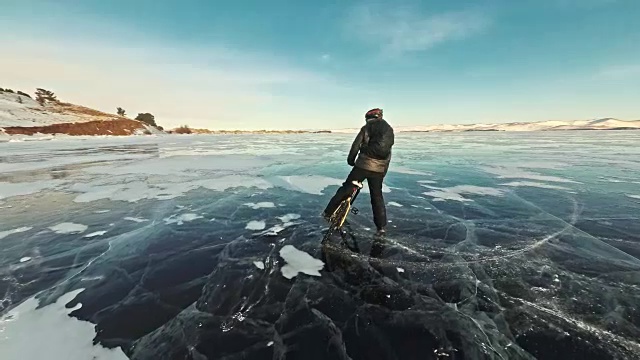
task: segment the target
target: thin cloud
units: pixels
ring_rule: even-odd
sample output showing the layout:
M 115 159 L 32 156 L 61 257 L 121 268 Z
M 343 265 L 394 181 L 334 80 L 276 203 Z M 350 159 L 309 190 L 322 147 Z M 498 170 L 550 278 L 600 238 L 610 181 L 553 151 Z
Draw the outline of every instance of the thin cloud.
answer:
M 601 69 L 597 76 L 600 78 L 617 80 L 615 79 L 621 79 L 636 78 L 640 77 L 640 64 L 632 64 L 630 65 L 619 65 L 609 66 Z
M 325 54 L 321 55 L 321 60 L 326 61 L 327 61 L 331 60 L 331 55 L 329 54 Z
M 383 6 L 365 5 L 354 8 L 350 15 L 348 31 L 357 38 L 369 44 L 379 46 L 380 50 L 387 53 L 396 54 L 424 51 L 445 42 L 463 39 L 481 32 L 487 28 L 492 21 L 485 14 L 472 10 L 434 14 L 424 14 L 412 8 L 403 8 L 395 6 L 387 7 Z
M 618 0 L 555 0 L 557 5 L 565 7 L 593 8 L 603 6 L 614 4 L 618 2 Z
M 19 43 L 0 41 L 0 47 L 9 51 L 0 58 L 0 72 L 5 85 L 31 93 L 36 87 L 49 88 L 57 93 L 60 99 L 110 112 L 120 105 L 133 115 L 138 112 L 152 112 L 162 125 L 171 127 L 186 123 L 194 127 L 239 128 L 240 122 L 255 119 L 269 120 L 284 118 L 278 109 L 285 109 L 292 103 L 291 99 L 277 95 L 282 88 L 299 92 L 305 89 L 333 89 L 339 86 L 324 75 L 293 66 L 282 59 L 264 59 L 268 57 L 240 51 L 220 49 L 196 49 L 149 46 L 144 48 L 115 46 L 106 43 L 66 41 L 55 41 L 51 39 L 23 39 Z M 309 116 L 304 111 L 299 116 Z

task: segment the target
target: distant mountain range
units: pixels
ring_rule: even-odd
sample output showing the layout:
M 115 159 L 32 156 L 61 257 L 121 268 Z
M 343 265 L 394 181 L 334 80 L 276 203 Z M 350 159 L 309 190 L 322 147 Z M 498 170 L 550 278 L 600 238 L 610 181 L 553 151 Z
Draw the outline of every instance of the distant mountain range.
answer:
M 165 134 L 162 130 L 139 121 L 122 116 L 106 113 L 78 105 L 55 101 L 40 104 L 28 94 L 0 88 L 0 135 L 62 134 L 75 135 L 122 135 Z M 451 124 L 408 126 L 394 126 L 395 132 L 459 132 L 482 131 L 547 131 L 570 130 L 640 130 L 640 120 L 628 121 L 611 118 L 588 120 L 527 122 L 491 124 Z M 360 128 L 346 128 L 348 129 L 322 130 L 224 130 L 190 129 L 189 133 L 200 134 L 288 134 L 311 133 L 357 133 Z M 179 133 L 175 129 L 169 133 Z
M 480 131 L 549 131 L 572 130 L 640 130 L 640 120 L 627 121 L 611 118 L 604 118 L 600 119 L 565 121 L 520 122 L 493 124 L 451 124 L 431 125 L 409 126 L 399 126 L 393 128 L 397 132 L 457 132 Z M 332 133 L 353 133 L 360 130 L 353 128 L 351 129 L 343 129 L 331 130 Z

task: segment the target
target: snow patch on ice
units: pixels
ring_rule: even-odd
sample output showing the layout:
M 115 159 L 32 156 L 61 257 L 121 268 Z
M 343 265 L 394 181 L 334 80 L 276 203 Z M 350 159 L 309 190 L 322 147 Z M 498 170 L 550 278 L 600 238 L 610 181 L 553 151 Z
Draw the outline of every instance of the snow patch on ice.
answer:
M 80 308 L 81 304 L 71 308 L 64 307 L 85 289 L 79 289 L 68 293 L 62 296 L 54 303 L 38 309 L 39 302 L 34 296 L 28 299 L 0 318 L 0 359 L 50 359 L 83 360 L 89 359 L 102 360 L 128 360 L 120 348 L 109 349 L 93 344 L 93 340 L 96 335 L 94 324 L 74 318 L 68 315 L 73 311 Z
M 301 217 L 299 214 L 295 214 L 291 213 L 278 217 L 276 217 L 284 223 L 280 224 L 277 224 L 261 233 L 258 235 L 267 236 L 277 236 L 280 232 L 293 225 L 299 224 L 301 222 L 294 222 Z
M 261 230 L 265 229 L 266 225 L 265 221 L 260 220 L 258 221 L 255 220 L 248 222 L 245 228 L 245 229 L 250 230 Z
M 28 231 L 32 229 L 32 227 L 22 227 L 18 228 L 4 231 L 0 231 L 0 239 L 2 239 L 8 236 L 13 234 L 20 233 Z
M 474 201 L 466 198 L 461 194 L 468 194 L 486 196 L 500 196 L 504 195 L 504 191 L 499 189 L 469 185 L 460 185 L 448 188 L 441 188 L 429 187 L 435 190 L 428 192 L 424 192 L 423 194 L 434 198 L 434 201 L 446 201 L 448 200 L 464 202 L 469 202 Z
M 98 210 L 96 211 L 93 212 L 99 214 L 103 213 L 107 213 L 111 211 L 109 210 Z
M 277 217 L 280 220 L 284 223 L 288 223 L 292 221 L 292 220 L 296 220 L 300 218 L 301 216 L 302 215 L 292 213 Z
M 275 204 L 272 202 L 260 202 L 258 203 L 245 203 L 244 205 L 249 207 L 253 209 L 268 208 L 275 208 Z
M 148 159 L 143 162 L 136 162 L 124 165 L 120 164 L 112 166 L 103 166 L 89 167 L 82 170 L 95 174 L 122 175 L 138 174 L 149 175 L 164 175 L 179 176 L 198 177 L 200 172 L 205 171 L 212 171 L 216 172 L 229 171 L 242 171 L 263 168 L 268 165 L 264 158 L 253 156 L 241 156 L 227 155 L 225 156 L 213 155 L 203 156 L 176 156 L 152 158 Z
M 383 184 L 382 191 L 384 193 L 390 193 L 391 191 L 391 189 L 385 184 Z M 366 194 L 370 194 L 370 192 L 368 186 L 365 184 L 364 188 L 361 191 L 361 193 Z
M 406 271 L 402 268 L 398 267 L 397 268 L 398 273 L 403 273 Z
M 403 207 L 403 205 L 396 202 L 389 202 L 388 205 L 398 207 Z
M 88 234 L 82 237 L 86 238 L 90 238 L 99 236 L 103 235 L 108 232 L 105 230 L 103 231 L 98 231 Z
M 135 217 L 125 217 L 124 220 L 132 221 L 138 223 L 149 221 L 148 219 L 139 218 Z
M 259 234 L 259 235 L 270 236 L 276 236 L 282 231 L 292 224 L 293 223 L 287 223 L 280 225 L 276 225 Z
M 72 234 L 81 233 L 87 230 L 88 226 L 81 224 L 73 223 L 69 222 L 65 222 L 48 228 L 58 234 Z
M 432 208 L 428 207 L 421 206 L 415 205 L 411 205 L 412 207 L 417 208 L 426 209 L 424 210 L 429 210 Z
M 262 189 L 272 188 L 272 184 L 262 179 L 243 175 L 229 175 L 217 178 L 198 180 L 190 180 L 193 178 L 188 178 L 178 182 L 151 183 L 140 181 L 134 181 L 126 183 L 110 184 L 104 184 L 103 181 L 96 181 L 89 183 L 77 183 L 70 187 L 70 191 L 82 193 L 73 200 L 80 203 L 95 201 L 102 199 L 109 199 L 113 201 L 120 201 L 135 202 L 146 199 L 168 200 L 182 196 L 188 192 L 194 190 L 201 188 L 217 191 L 224 191 L 231 188 L 244 187 L 254 187 Z
M 64 156 L 47 153 L 38 153 L 38 161 L 31 161 L 6 163 L 0 163 L 0 172 L 7 172 L 29 171 L 51 169 L 56 167 L 60 168 L 72 165 L 77 165 L 91 163 L 110 162 L 120 160 L 141 160 L 149 158 L 149 155 L 131 154 L 132 153 L 122 154 L 104 153 L 86 154 L 76 154 L 72 156 Z M 40 149 L 45 148 L 48 144 L 38 144 L 32 147 Z M 56 140 L 65 137 L 61 135 L 55 135 Z M 96 140 L 94 136 L 89 136 L 92 140 Z M 57 180 L 48 180 L 52 182 Z
M 485 167 L 481 169 L 488 173 L 495 175 L 499 178 L 506 179 L 527 179 L 531 180 L 544 181 L 566 183 L 580 183 L 573 180 L 558 177 L 554 176 L 543 175 L 533 172 L 525 171 L 516 167 Z
M 281 176 L 278 178 L 284 181 L 284 187 L 289 188 L 287 189 L 315 195 L 323 195 L 323 190 L 329 186 L 342 186 L 343 181 L 339 179 L 316 175 L 300 176 L 296 175 L 294 176 Z
M 389 172 L 393 172 L 402 174 L 413 175 L 417 175 L 428 176 L 433 175 L 433 173 L 420 171 L 409 168 L 398 166 L 392 166 L 389 170 Z
M 556 185 L 547 184 L 539 182 L 529 181 L 513 181 L 515 182 L 504 183 L 499 185 L 505 186 L 516 187 L 533 187 L 549 189 L 566 190 L 571 190 L 568 188 Z
M 61 180 L 44 180 L 42 181 L 30 182 L 12 183 L 4 182 L 0 182 L 0 199 L 37 193 L 46 189 L 53 189 L 65 182 Z
M 635 199 L 640 199 L 640 195 L 625 194 L 627 195 L 625 196 Z
M 316 259 L 307 253 L 298 249 L 291 245 L 286 245 L 280 250 L 279 254 L 287 263 L 280 269 L 284 277 L 290 279 L 294 277 L 299 273 L 302 273 L 313 276 L 321 276 L 320 271 L 324 266 L 324 262 L 318 259 Z
M 27 262 L 33 259 L 30 257 L 23 257 L 18 261 L 21 263 Z
M 185 222 L 189 222 L 194 220 L 203 218 L 203 217 L 197 214 L 193 213 L 185 213 L 187 214 L 182 214 L 177 216 L 173 215 L 167 218 L 163 219 L 164 220 L 166 224 L 174 224 L 181 225 Z
M 265 269 L 265 265 L 264 262 L 260 261 L 254 261 L 253 263 L 258 269 L 263 270 Z

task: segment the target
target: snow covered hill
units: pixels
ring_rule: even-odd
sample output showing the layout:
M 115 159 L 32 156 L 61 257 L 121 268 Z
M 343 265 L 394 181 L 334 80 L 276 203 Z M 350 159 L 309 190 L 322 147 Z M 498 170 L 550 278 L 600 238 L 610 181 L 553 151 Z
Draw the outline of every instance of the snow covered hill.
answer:
M 572 130 L 595 130 L 636 129 L 640 130 L 640 120 L 630 121 L 626 121 L 610 118 L 605 118 L 601 119 L 566 121 L 521 122 L 494 124 L 446 124 L 415 126 L 399 126 L 395 127 L 396 132 L 453 132 L 476 131 L 537 131 Z M 331 131 L 334 133 L 354 133 L 360 129 L 339 129 Z
M 113 114 L 109 114 L 81 106 L 62 102 L 54 103 L 47 103 L 43 106 L 36 101 L 26 96 L 15 93 L 0 91 L 0 134 L 18 134 L 31 135 L 36 133 L 82 135 L 130 135 L 144 133 L 156 133 L 158 130 L 139 121 L 130 119 Z
M 28 97 L 6 92 L 0 92 L 0 127 L 25 127 L 44 126 L 62 123 L 73 123 L 100 120 L 110 120 L 117 117 L 116 115 L 86 111 L 83 115 L 81 107 L 75 106 L 67 112 L 65 108 L 67 104 L 48 104 L 42 106 L 34 100 Z M 82 108 L 86 110 L 91 109 Z

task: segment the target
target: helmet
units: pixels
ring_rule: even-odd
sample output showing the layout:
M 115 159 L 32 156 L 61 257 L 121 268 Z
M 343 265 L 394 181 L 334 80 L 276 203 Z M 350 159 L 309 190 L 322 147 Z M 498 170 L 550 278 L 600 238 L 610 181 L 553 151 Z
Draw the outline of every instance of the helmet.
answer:
M 376 109 L 372 109 L 366 112 L 365 117 L 365 119 L 370 119 L 377 118 L 381 119 L 383 116 L 383 110 L 379 108 L 374 108 Z

